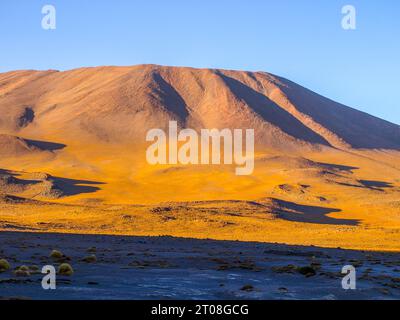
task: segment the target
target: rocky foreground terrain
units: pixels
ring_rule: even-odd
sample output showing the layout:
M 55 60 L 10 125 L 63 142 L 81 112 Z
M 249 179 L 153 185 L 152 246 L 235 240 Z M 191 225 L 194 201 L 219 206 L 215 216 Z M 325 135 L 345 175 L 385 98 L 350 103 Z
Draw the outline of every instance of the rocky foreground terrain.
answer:
M 4 299 L 400 299 L 400 254 L 284 245 L 250 242 L 202 240 L 165 237 L 133 237 L 89 235 L 45 234 L 2 232 L 0 236 L 1 247 L 0 256 L 6 258 L 11 268 L 0 273 L 0 296 Z M 42 275 L 39 271 L 43 265 L 54 265 L 57 270 L 61 263 L 68 263 L 74 271 L 71 275 L 58 274 L 56 290 L 43 290 L 41 286 Z M 353 265 L 356 269 L 356 290 L 343 290 L 341 284 L 342 277 L 341 270 L 344 265 Z M 54 256 L 54 249 L 60 254 Z

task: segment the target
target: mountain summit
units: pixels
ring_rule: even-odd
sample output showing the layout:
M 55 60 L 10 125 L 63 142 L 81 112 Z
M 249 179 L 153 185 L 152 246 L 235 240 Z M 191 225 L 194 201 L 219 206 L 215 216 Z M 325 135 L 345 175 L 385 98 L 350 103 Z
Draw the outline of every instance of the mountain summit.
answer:
M 264 72 L 251 72 L 150 65 L 138 65 L 130 67 L 105 67 L 83 68 L 61 72 L 52 70 L 46 71 L 15 71 L 0 74 L 0 133 L 38 138 L 52 136 L 65 138 L 67 132 L 71 139 L 93 139 L 115 143 L 126 141 L 143 142 L 145 133 L 152 128 L 167 128 L 169 120 L 177 120 L 180 127 L 200 128 L 254 128 L 257 143 L 267 147 L 288 149 L 321 146 L 328 146 L 341 149 L 400 149 L 400 126 L 332 101 L 286 79 Z

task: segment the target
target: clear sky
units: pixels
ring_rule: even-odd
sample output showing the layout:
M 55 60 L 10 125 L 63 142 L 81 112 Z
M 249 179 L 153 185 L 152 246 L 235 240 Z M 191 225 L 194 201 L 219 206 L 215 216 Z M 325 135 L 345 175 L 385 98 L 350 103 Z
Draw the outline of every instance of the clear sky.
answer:
M 55 69 L 64 70 L 84 66 L 109 65 L 130 65 L 146 63 L 168 65 L 265 71 L 285 77 L 332 99 L 396 123 L 400 125 L 400 106 L 398 100 L 400 89 L 400 1 L 396 0 L 212 0 L 116 0 L 112 1 L 96 0 L 48 0 L 44 1 L 28 0 L 0 0 L 0 72 L 18 69 Z M 345 30 L 341 28 L 342 8 L 347 3 L 356 7 L 356 30 Z M 42 15 L 41 10 L 47 3 L 56 7 L 56 30 L 44 30 L 41 26 Z

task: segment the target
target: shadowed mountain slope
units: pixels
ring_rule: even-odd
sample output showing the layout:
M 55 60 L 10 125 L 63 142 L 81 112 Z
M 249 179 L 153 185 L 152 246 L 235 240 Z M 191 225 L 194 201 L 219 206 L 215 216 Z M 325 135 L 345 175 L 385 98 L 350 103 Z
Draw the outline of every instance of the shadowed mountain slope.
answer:
M 47 152 L 51 152 L 62 149 L 66 146 L 65 145 L 51 142 L 34 140 L 26 139 L 20 137 L 4 134 L 0 134 L 0 154 L 3 156 L 19 156 L 28 155 L 34 153 Z
M 9 134 L 39 137 L 65 137 L 66 131 L 71 139 L 92 139 L 115 143 L 126 141 L 144 142 L 144 134 L 151 128 L 167 128 L 169 120 L 177 120 L 181 127 L 202 128 L 254 128 L 257 142 L 262 146 L 284 149 L 314 148 L 323 145 L 339 148 L 400 149 L 400 126 L 336 103 L 292 82 L 264 72 L 248 72 L 159 66 L 155 65 L 140 65 L 130 67 L 102 67 L 77 69 L 63 72 L 53 71 L 14 71 L 0 74 L 0 132 Z

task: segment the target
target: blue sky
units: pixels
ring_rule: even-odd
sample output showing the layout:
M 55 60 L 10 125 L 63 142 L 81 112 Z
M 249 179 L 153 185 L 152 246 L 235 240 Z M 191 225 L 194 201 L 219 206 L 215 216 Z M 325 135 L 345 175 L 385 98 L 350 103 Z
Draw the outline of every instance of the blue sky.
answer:
M 109 65 L 131 65 L 145 63 L 168 65 L 266 71 L 285 77 L 332 99 L 396 123 L 400 124 L 400 106 L 398 100 L 400 89 L 400 1 L 396 0 L 275 0 L 204 0 L 200 1 L 188 0 L 105 1 L 73 0 L 56 1 L 16 0 L 0 0 L 0 72 L 18 69 L 55 69 L 64 70 L 84 66 Z M 347 4 L 355 6 L 357 13 L 357 29 L 345 31 L 341 26 L 341 7 Z M 42 5 L 53 4 L 57 11 L 57 30 L 45 30 L 41 29 Z

